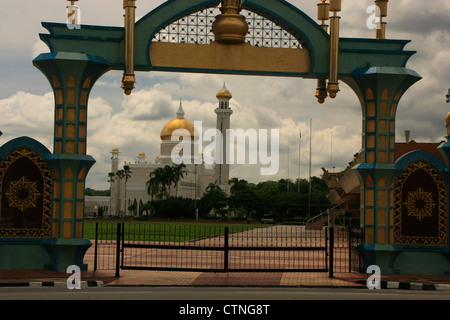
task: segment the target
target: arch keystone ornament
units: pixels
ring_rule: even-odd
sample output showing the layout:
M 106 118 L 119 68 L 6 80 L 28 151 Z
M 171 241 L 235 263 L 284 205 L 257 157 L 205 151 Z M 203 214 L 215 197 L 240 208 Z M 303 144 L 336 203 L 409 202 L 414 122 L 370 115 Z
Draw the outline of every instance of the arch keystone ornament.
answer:
M 239 14 L 241 10 L 241 0 L 223 0 L 221 9 L 219 10 L 223 13 L 216 17 L 216 19 L 212 25 L 212 30 L 215 36 L 215 40 L 219 42 L 228 43 L 245 43 L 245 37 L 248 32 L 248 25 L 243 15 Z

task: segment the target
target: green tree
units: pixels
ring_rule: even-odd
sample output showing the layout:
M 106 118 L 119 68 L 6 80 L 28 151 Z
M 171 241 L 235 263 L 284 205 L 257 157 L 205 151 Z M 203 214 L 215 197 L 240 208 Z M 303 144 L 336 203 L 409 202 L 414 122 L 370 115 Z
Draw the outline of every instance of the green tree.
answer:
M 170 197 L 171 191 L 171 187 L 175 179 L 174 178 L 175 174 L 174 173 L 174 167 L 169 165 L 165 165 L 163 169 L 164 174 L 163 175 L 163 184 L 167 187 L 168 191 L 167 193 L 168 193 L 167 197 Z
M 115 178 L 116 174 L 113 172 L 109 172 L 108 174 L 108 178 L 107 182 L 111 183 L 110 184 L 110 203 L 108 211 L 109 211 L 109 215 L 111 216 L 112 212 L 111 213 L 112 203 L 112 196 L 113 198 L 112 191 L 112 184 L 115 180 Z
M 139 209 L 140 211 L 140 213 L 145 212 L 145 215 L 150 215 L 151 213 L 154 209 L 153 205 L 151 201 L 150 201 L 141 205 Z
M 166 165 L 163 167 L 159 167 L 152 171 L 149 176 L 149 180 L 146 182 L 147 192 L 151 196 L 152 200 L 155 195 L 157 199 L 169 198 L 171 193 L 172 186 L 174 186 L 176 191 L 176 197 L 178 192 L 178 185 L 180 180 L 185 177 L 187 173 L 185 163 L 180 163 L 182 164 Z
M 154 196 L 159 200 L 164 199 L 162 198 L 168 197 L 167 187 L 166 183 L 167 179 L 166 177 L 167 173 L 164 169 L 163 167 L 159 167 L 152 171 L 149 176 L 149 180 L 146 182 L 147 190 L 148 194 L 151 195 L 152 201 Z
M 255 198 L 254 187 L 245 180 L 236 178 L 229 179 L 229 184 L 231 184 L 229 201 L 230 207 L 236 209 L 243 208 L 245 209 L 247 218 L 251 220 L 251 213 L 254 208 L 257 207 L 255 203 Z
M 200 210 L 202 214 L 206 214 L 210 212 L 210 211 L 214 209 L 216 213 L 222 210 L 227 207 L 228 203 L 228 197 L 225 191 L 224 191 L 215 183 L 210 183 L 207 187 L 204 194 L 199 201 Z

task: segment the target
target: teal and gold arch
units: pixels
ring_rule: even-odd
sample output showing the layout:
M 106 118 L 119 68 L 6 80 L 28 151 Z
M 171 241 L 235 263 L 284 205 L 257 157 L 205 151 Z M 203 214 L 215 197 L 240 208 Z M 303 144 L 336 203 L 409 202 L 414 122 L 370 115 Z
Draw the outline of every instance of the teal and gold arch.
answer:
M 339 37 L 341 0 L 318 0 L 317 22 L 298 8 L 282 0 L 169 0 L 136 21 L 135 8 L 140 0 L 123 0 L 124 27 L 82 25 L 78 28 L 69 28 L 67 24 L 44 22 L 43 26 L 48 32 L 39 35 L 51 51 L 40 55 L 32 62 L 47 78 L 55 95 L 54 134 L 54 154 L 60 163 L 54 173 L 54 193 L 51 212 L 56 226 L 51 236 L 58 239 L 80 239 L 82 229 L 84 180 L 93 161 L 86 154 L 88 139 L 87 135 L 89 94 L 96 81 L 109 70 L 123 70 L 122 87 L 126 95 L 131 95 L 140 72 L 162 71 L 307 78 L 317 80 L 316 96 L 320 104 L 328 98 L 333 98 L 340 92 L 340 83 L 346 83 L 360 99 L 362 111 L 362 139 L 363 161 L 356 169 L 361 178 L 361 226 L 366 229 L 365 250 L 377 250 L 377 246 L 391 244 L 386 227 L 378 217 L 384 216 L 391 217 L 394 213 L 393 199 L 398 170 L 395 164 L 395 129 L 396 111 L 405 92 L 422 77 L 406 67 L 408 60 L 415 52 L 404 49 L 409 40 L 385 39 L 386 24 L 382 21 L 387 15 L 388 0 L 376 0 L 375 4 L 379 6 L 381 23 L 373 39 L 347 38 Z
M 207 1 L 197 0 L 174 0 L 166 2 L 140 19 L 133 25 L 134 51 L 134 70 L 139 71 L 164 70 L 169 71 L 270 75 L 292 76 L 314 78 L 329 75 L 331 36 L 324 28 L 299 9 L 285 1 L 279 0 L 238 0 L 222 1 L 224 5 L 220 6 L 221 1 L 214 0 Z M 179 50 L 186 50 L 185 55 L 181 57 L 188 66 L 183 67 L 173 58 L 167 57 L 169 65 L 162 65 L 154 61 L 161 53 L 155 37 L 162 29 L 188 16 L 197 14 L 211 8 L 233 7 L 233 1 L 239 14 L 242 10 L 254 13 L 273 23 L 296 38 L 301 43 L 302 48 L 297 49 L 298 60 L 291 61 L 295 65 L 301 63 L 302 68 L 278 69 L 273 61 L 269 61 L 269 66 L 258 68 L 246 65 L 240 68 L 233 65 L 233 56 L 229 57 L 224 53 L 237 51 L 240 47 L 247 47 L 244 42 L 243 46 L 228 42 L 228 46 L 224 45 L 220 46 L 221 41 L 199 44 L 194 50 L 190 44 L 169 42 L 173 47 L 184 48 Z M 50 34 L 40 34 L 41 39 L 49 46 L 51 52 L 75 52 L 100 57 L 109 63 L 112 70 L 124 70 L 126 65 L 126 28 L 84 25 L 79 29 L 68 29 L 66 24 L 50 23 L 42 23 Z M 339 38 L 339 77 L 350 76 L 355 70 L 383 66 L 404 68 L 408 60 L 415 52 L 403 50 L 409 40 Z M 259 65 L 274 57 L 282 63 L 292 55 L 291 50 L 284 50 L 276 54 L 275 46 L 265 47 L 272 50 L 264 50 L 259 46 L 253 46 L 253 50 L 257 52 L 255 65 Z M 211 54 L 212 47 L 217 44 L 221 47 L 213 52 L 221 54 L 220 58 L 226 61 L 214 61 L 222 64 L 222 67 L 215 65 L 212 56 L 200 66 L 191 61 L 194 66 L 189 66 L 190 53 Z M 197 30 L 204 26 L 211 32 L 212 25 L 196 25 Z M 252 50 L 241 49 L 241 53 L 251 54 Z M 135 4 L 140 1 L 127 1 Z M 246 59 L 245 55 L 240 59 Z

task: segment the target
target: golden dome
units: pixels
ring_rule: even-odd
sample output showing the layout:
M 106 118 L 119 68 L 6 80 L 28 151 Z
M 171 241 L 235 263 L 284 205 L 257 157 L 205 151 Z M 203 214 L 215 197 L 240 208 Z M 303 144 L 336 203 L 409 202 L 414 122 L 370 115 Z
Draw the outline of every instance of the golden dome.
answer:
M 162 130 L 160 136 L 162 141 L 163 140 L 169 140 L 170 142 L 173 132 L 178 129 L 183 129 L 188 130 L 193 140 L 195 132 L 194 129 L 194 125 L 189 120 L 182 118 L 183 119 L 177 118 L 175 118 L 166 124 Z
M 232 98 L 232 96 L 231 94 L 226 87 L 224 82 L 223 88 L 216 94 L 216 97 L 219 99 L 228 99 L 228 100 Z
M 195 133 L 194 124 L 190 121 L 184 118 L 184 112 L 181 105 L 180 101 L 180 106 L 177 112 L 177 118 L 174 119 L 170 121 L 165 125 L 161 131 L 160 138 L 161 136 L 161 140 L 166 141 L 170 141 L 172 137 L 173 132 L 178 129 L 184 129 L 186 130 L 190 133 L 192 141 L 195 137 Z
M 141 152 L 140 151 L 139 156 L 143 157 L 144 155 L 145 157 L 145 153 Z
M 120 150 L 118 148 L 114 147 L 112 150 L 112 152 L 117 152 Z

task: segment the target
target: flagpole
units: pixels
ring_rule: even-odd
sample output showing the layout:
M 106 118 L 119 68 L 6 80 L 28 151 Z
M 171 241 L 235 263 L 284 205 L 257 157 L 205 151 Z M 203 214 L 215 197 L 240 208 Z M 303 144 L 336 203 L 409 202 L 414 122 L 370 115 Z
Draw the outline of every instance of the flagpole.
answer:
M 331 130 L 330 135 L 330 172 L 332 172 L 332 160 L 333 144 L 333 133 Z
M 299 160 L 298 177 L 298 193 L 300 193 L 300 189 L 301 173 L 301 130 L 300 128 L 299 137 Z
M 312 191 L 311 182 L 311 168 L 312 156 L 311 158 L 312 153 L 311 148 L 312 150 L 311 140 L 312 142 L 312 119 L 310 119 L 310 141 L 309 160 L 309 190 L 308 209 L 308 213 L 309 219 L 311 216 L 310 208 L 311 206 L 311 189 Z
M 287 192 L 289 192 L 289 177 L 290 173 L 289 175 L 290 159 L 290 154 L 289 156 L 290 151 L 290 147 L 288 145 L 287 161 L 288 165 L 287 166 Z

